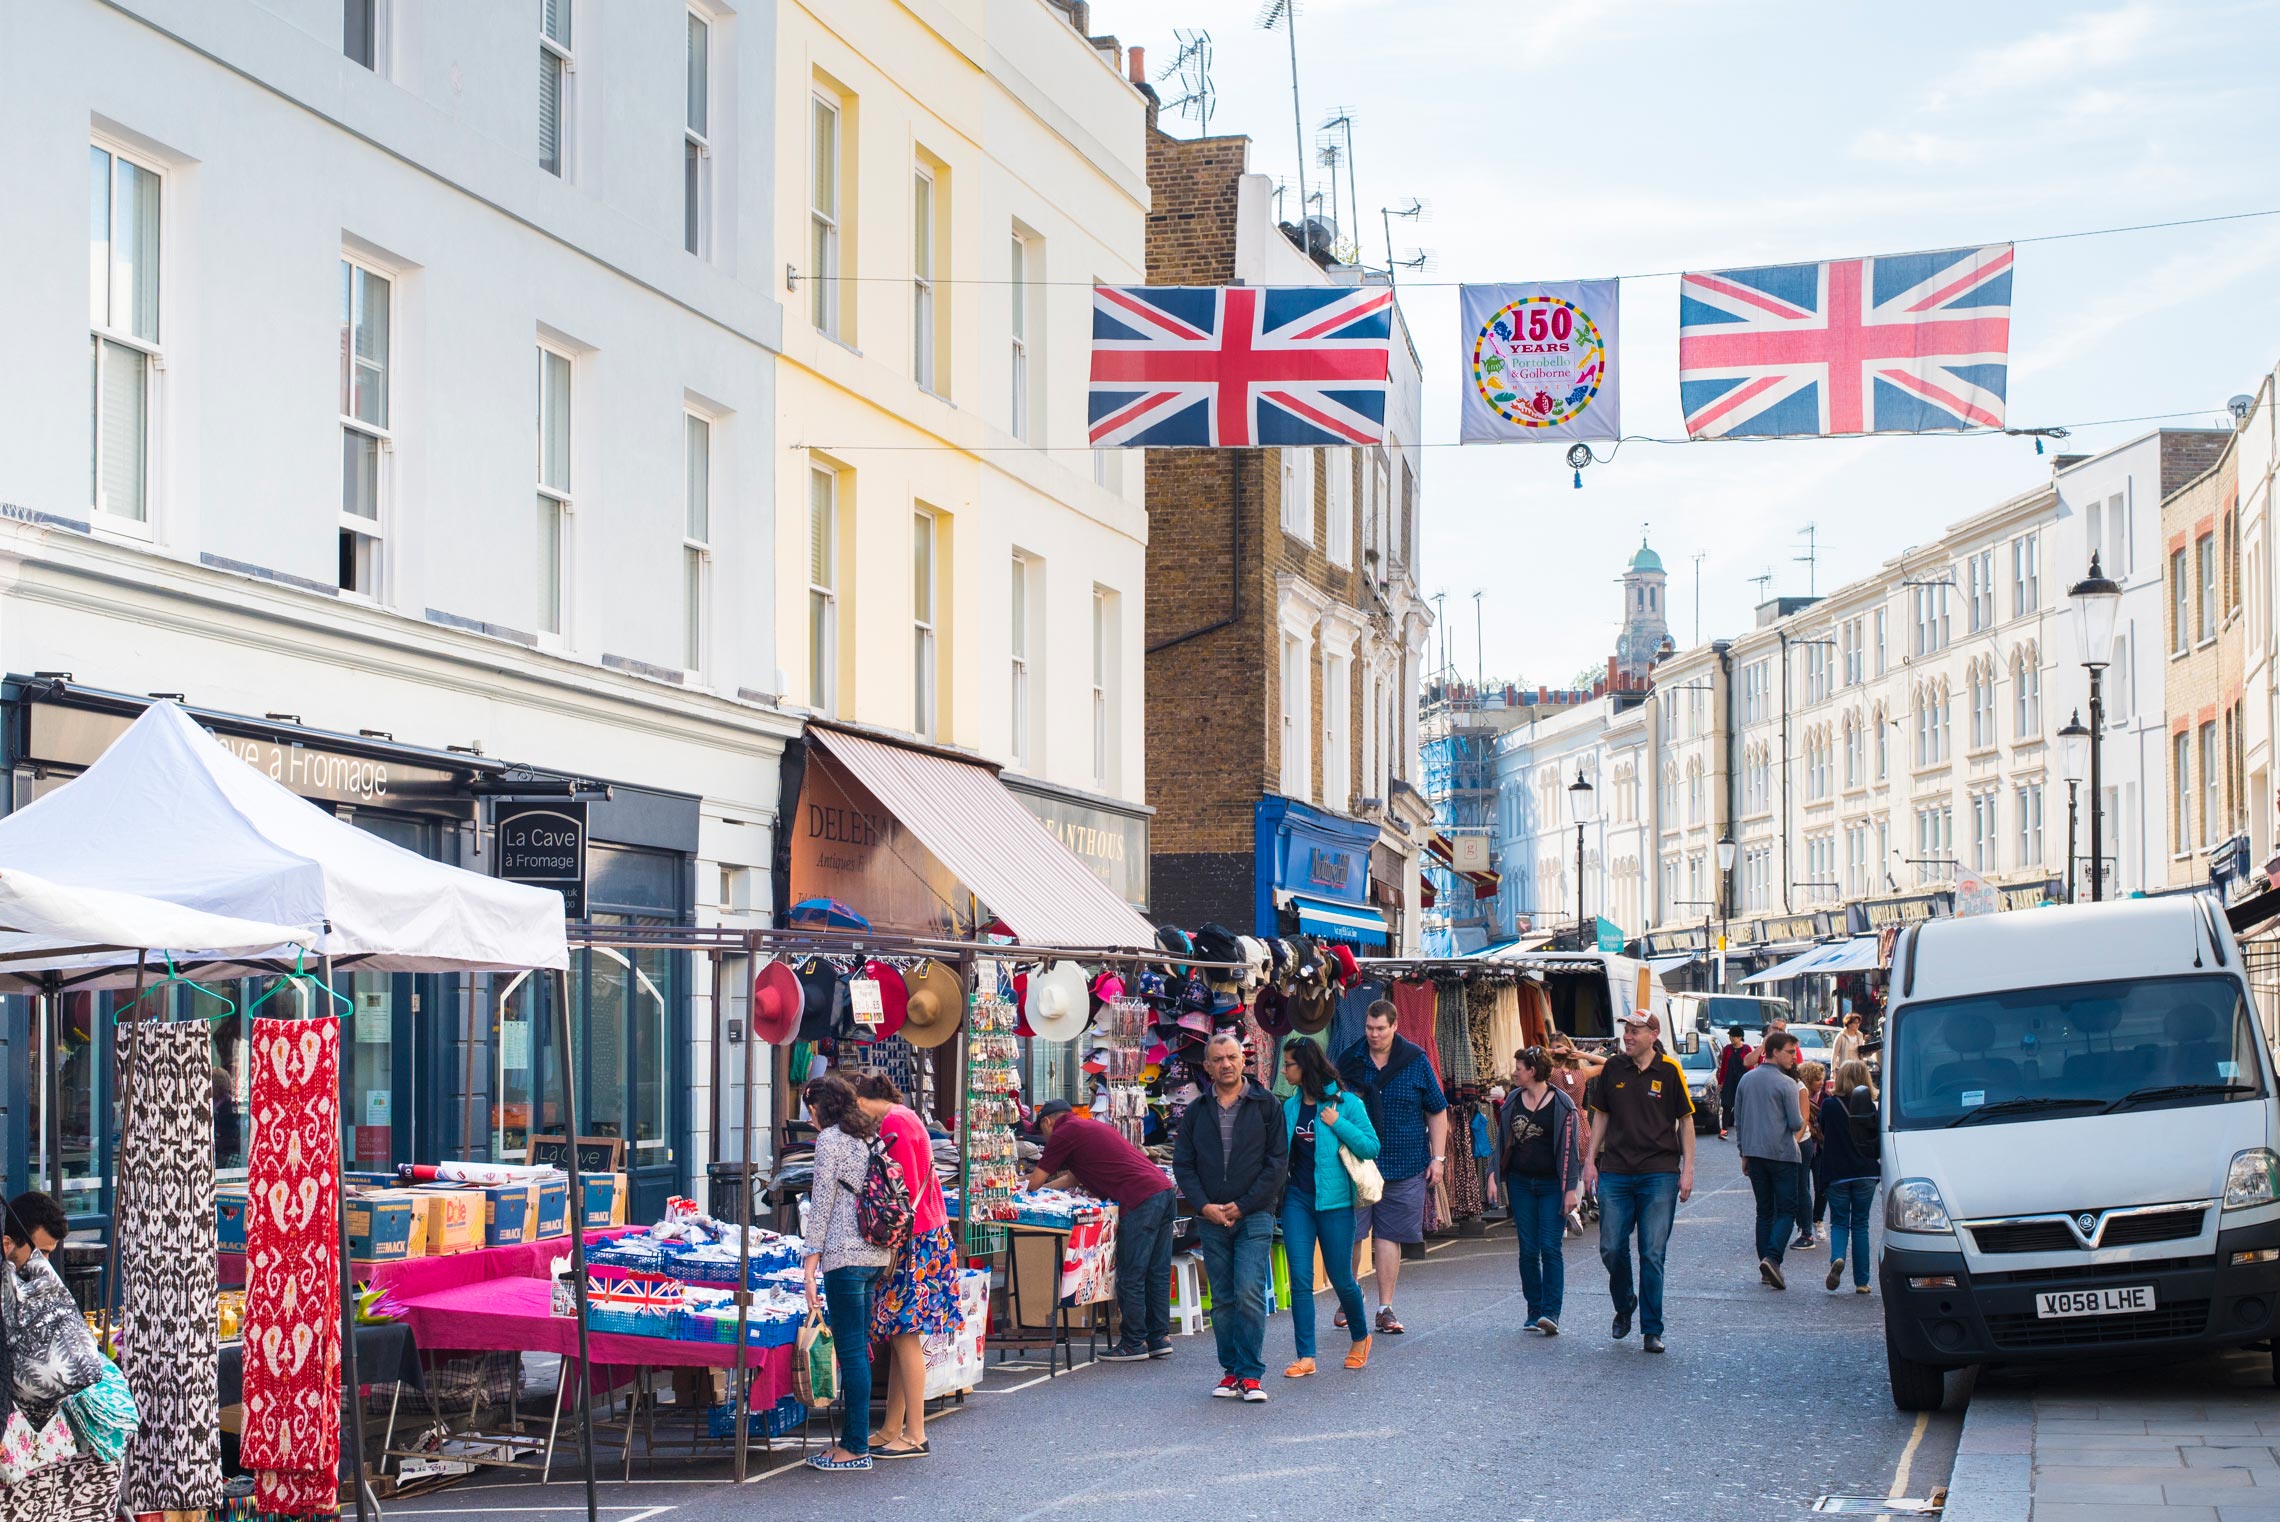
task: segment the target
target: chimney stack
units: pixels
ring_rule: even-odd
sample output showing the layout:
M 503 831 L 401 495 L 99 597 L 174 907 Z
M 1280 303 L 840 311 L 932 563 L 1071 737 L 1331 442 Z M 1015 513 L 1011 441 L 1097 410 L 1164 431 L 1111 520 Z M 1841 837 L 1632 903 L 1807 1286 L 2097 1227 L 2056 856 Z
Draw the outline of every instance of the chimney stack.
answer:
M 1146 76 L 1144 55 L 1146 50 L 1142 46 L 1134 45 L 1127 49 L 1128 80 L 1136 86 L 1146 84 Z

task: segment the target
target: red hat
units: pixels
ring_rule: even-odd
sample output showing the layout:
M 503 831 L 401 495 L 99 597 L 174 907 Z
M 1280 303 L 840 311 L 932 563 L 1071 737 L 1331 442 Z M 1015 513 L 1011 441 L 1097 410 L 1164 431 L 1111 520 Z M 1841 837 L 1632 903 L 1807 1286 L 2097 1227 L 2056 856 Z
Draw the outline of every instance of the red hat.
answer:
M 753 1037 L 774 1046 L 790 1041 L 797 1030 L 804 1007 L 803 989 L 792 969 L 782 961 L 771 960 L 760 969 L 754 980 L 750 1015 Z
M 1343 986 L 1348 986 L 1359 980 L 1360 973 L 1356 959 L 1350 949 L 1342 943 L 1330 943 L 1327 952 L 1336 965 L 1337 980 Z
M 1027 1015 L 1027 999 L 1028 977 L 1026 973 L 1016 973 L 1012 979 L 1013 993 L 1013 1004 L 1016 1015 L 1016 1035 L 1025 1038 L 1035 1036 Z
M 907 1011 L 908 990 L 901 973 L 884 962 L 873 960 L 864 963 L 858 975 L 878 982 L 882 1006 L 882 1021 L 871 1033 L 871 1039 L 882 1040 L 897 1034 L 904 1023 Z

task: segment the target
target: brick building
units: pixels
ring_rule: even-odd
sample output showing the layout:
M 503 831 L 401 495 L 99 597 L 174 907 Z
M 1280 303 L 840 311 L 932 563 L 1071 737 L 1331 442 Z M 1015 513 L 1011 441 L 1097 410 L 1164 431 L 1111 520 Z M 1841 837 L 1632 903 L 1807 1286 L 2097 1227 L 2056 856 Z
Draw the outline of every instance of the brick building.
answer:
M 2168 883 L 2176 885 L 2243 881 L 2249 866 L 2244 679 L 2244 634 L 2236 453 L 2229 435 L 2214 462 L 2163 498 L 2159 517 L 2164 556 L 2163 676 L 2168 734 L 2165 752 Z
M 1350 939 L 1366 951 L 1414 949 L 1419 922 L 1419 858 L 1430 812 L 1415 789 L 1418 689 L 1431 613 L 1417 596 L 1419 368 L 1397 306 L 1385 446 L 1147 451 L 1146 752 L 1155 915 L 1188 928 L 1210 920 L 1244 933 L 1308 932 Z M 1146 271 L 1151 285 L 1358 285 L 1383 276 L 1301 253 L 1296 230 L 1278 225 L 1272 182 L 1249 171 L 1247 137 L 1174 138 L 1151 126 Z

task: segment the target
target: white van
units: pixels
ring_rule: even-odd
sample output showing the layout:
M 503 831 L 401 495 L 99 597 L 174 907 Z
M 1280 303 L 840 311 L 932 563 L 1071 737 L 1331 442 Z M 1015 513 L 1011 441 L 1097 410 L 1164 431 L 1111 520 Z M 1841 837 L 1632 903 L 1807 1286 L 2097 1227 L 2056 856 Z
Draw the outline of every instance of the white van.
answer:
M 1891 1396 L 1903 1411 L 1937 1408 L 1946 1370 L 1974 1364 L 2178 1354 L 2266 1341 L 2280 1311 L 2280 1125 L 2270 1049 L 2230 929 L 2207 897 L 2197 895 L 2006 913 L 1923 924 L 1899 941 L 1891 973 L 1879 1128 L 1885 1235 L 1880 1264 Z

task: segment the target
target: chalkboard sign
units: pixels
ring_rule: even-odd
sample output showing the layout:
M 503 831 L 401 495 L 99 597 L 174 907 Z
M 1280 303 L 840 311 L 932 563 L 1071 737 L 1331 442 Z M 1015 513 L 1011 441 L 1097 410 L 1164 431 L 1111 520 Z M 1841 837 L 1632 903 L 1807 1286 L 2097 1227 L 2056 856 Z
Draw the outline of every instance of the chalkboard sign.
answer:
M 578 1139 L 577 1162 L 581 1174 L 609 1174 L 623 1171 L 624 1143 L 622 1138 L 582 1136 Z M 560 1168 L 567 1167 L 567 1141 L 562 1135 L 532 1135 L 529 1142 L 529 1160 L 532 1165 L 550 1165 Z

